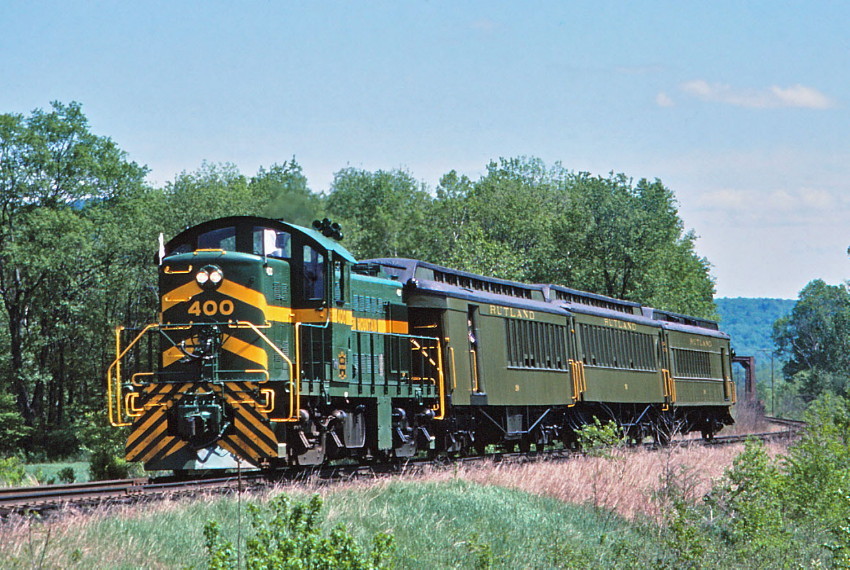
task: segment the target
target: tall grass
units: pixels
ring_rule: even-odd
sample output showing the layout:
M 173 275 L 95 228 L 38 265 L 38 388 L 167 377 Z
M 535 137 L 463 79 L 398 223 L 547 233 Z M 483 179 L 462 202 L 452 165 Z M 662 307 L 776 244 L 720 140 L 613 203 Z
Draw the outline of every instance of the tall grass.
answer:
M 684 478 L 692 496 L 698 497 L 707 493 L 742 449 L 742 445 L 710 447 L 681 447 L 652 451 L 641 448 L 615 450 L 607 457 L 580 457 L 566 461 L 551 462 L 545 461 L 521 464 L 505 463 L 493 463 L 483 466 L 459 466 L 451 470 L 430 470 L 423 478 L 428 481 L 442 481 L 454 478 L 460 478 L 478 483 L 519 489 L 531 493 L 548 496 L 568 503 L 588 505 L 598 509 L 609 510 L 629 520 L 644 516 L 655 519 L 659 516 L 659 503 L 653 500 L 674 477 Z M 772 444 L 768 447 L 775 454 L 784 449 L 783 444 Z
M 541 461 L 527 464 L 490 463 L 473 466 L 457 465 L 396 478 L 352 482 L 328 488 L 315 482 L 280 488 L 249 499 L 258 502 L 275 493 L 285 492 L 305 498 L 314 491 L 324 495 L 327 528 L 343 521 L 363 543 L 378 531 L 393 533 L 397 546 L 398 568 L 495 567 L 509 568 L 650 567 L 666 563 L 658 524 L 646 524 L 647 519 L 661 520 L 658 500 L 671 477 L 685 477 L 694 497 L 707 491 L 741 449 L 735 446 L 692 449 L 671 449 L 658 452 L 635 450 L 616 452 L 609 458 L 581 458 L 564 462 Z M 226 537 L 235 542 L 240 535 L 243 540 L 249 526 L 243 503 L 250 497 L 203 496 L 197 499 L 166 500 L 83 513 L 69 513 L 52 521 L 16 520 L 0 525 L 0 568 L 178 568 L 206 566 L 202 529 L 207 520 L 218 520 Z

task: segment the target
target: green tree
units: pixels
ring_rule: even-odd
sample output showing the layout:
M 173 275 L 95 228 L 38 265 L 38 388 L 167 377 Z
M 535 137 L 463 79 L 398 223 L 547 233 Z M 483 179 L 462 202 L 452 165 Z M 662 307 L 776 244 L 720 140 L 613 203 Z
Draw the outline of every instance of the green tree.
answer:
M 266 204 L 263 215 L 271 218 L 282 219 L 288 222 L 309 227 L 312 221 L 321 217 L 322 201 L 319 196 L 311 192 L 301 167 L 294 158 L 282 164 L 274 164 L 267 170 L 261 167 L 257 175 L 252 178 L 249 184 L 249 189 L 253 195 L 253 199 Z
M 219 217 L 239 215 L 260 215 L 268 204 L 254 200 L 249 187 L 248 179 L 232 164 L 216 164 L 204 162 L 196 172 L 183 172 L 167 183 L 163 189 L 164 200 L 161 215 L 163 230 L 167 236 L 172 236 L 186 228 Z
M 503 260 L 494 264 L 494 271 L 489 274 L 503 278 L 531 282 L 547 281 L 545 260 L 549 259 L 556 252 L 551 235 L 551 229 L 554 187 L 552 173 L 540 159 L 521 157 L 488 163 L 486 174 L 474 184 L 470 197 L 471 214 L 481 235 L 472 232 L 468 234 L 485 246 L 480 249 L 502 252 Z
M 708 317 L 716 316 L 713 302 L 714 286 L 709 273 L 710 266 L 707 260 L 696 255 L 694 248 L 695 235 L 691 232 L 684 232 L 674 194 L 659 181 L 640 180 L 635 186 L 624 174 L 611 174 L 606 178 L 579 173 L 566 176 L 553 228 L 554 238 L 559 248 L 552 267 L 553 277 L 561 275 L 561 282 L 576 288 L 623 299 L 633 300 L 662 309 Z
M 83 286 L 87 275 L 94 271 L 90 258 L 91 248 L 85 237 L 95 232 L 89 214 L 92 204 L 112 202 L 143 185 L 146 169 L 127 159 L 126 154 L 108 138 L 91 134 L 80 104 L 54 102 L 50 111 L 34 110 L 28 118 L 17 114 L 0 114 L 0 298 L 8 332 L 9 365 L 6 373 L 7 385 L 16 398 L 17 406 L 27 425 L 33 425 L 39 412 L 33 405 L 41 401 L 44 388 L 37 361 L 47 339 L 33 332 L 51 317 L 52 307 L 63 294 L 63 289 L 47 289 L 79 280 Z
M 415 180 L 408 172 L 400 170 L 371 172 L 352 168 L 346 168 L 336 173 L 327 200 L 327 214 L 342 225 L 346 246 L 360 258 L 387 257 L 419 257 L 424 250 L 430 228 L 425 214 L 431 198 L 423 185 Z
M 451 171 L 441 181 L 430 209 L 431 260 L 458 268 L 513 280 L 553 283 L 623 299 L 635 300 L 658 308 L 707 317 L 715 317 L 714 286 L 708 261 L 695 253 L 695 234 L 684 231 L 674 194 L 660 181 L 641 180 L 636 184 L 622 173 L 602 177 L 572 172 L 557 164 L 550 168 L 537 158 L 522 157 L 491 162 L 484 177 L 473 183 Z
M 800 383 L 800 394 L 808 401 L 815 399 L 821 392 L 829 391 L 847 396 L 850 370 L 850 294 L 845 284 L 829 285 L 820 279 L 809 282 L 803 289 L 790 315 L 779 319 L 774 326 L 774 339 L 779 355 L 788 359 L 782 369 L 787 379 Z

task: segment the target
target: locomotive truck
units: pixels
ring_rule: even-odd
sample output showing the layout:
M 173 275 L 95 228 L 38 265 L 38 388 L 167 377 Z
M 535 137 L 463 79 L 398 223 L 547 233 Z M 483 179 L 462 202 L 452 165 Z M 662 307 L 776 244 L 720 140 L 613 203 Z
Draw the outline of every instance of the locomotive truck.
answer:
M 226 217 L 188 228 L 163 245 L 158 256 L 160 309 L 157 321 L 140 329 L 116 329 L 116 357 L 107 374 L 108 415 L 112 425 L 129 427 L 125 458 L 144 463 L 145 469 L 179 471 L 320 464 L 336 459 L 380 461 L 426 454 L 483 453 L 487 446 L 524 450 L 556 443 L 574 445 L 577 429 L 596 418 L 615 421 L 635 442 L 651 436 L 663 445 L 674 432 L 700 432 L 707 439 L 734 421 L 729 412 L 737 397 L 731 374 L 729 337 L 714 322 L 555 285 L 527 284 L 467 273 L 418 260 L 387 258 L 358 261 L 340 243 L 340 227 L 325 220 L 309 228 L 260 217 Z

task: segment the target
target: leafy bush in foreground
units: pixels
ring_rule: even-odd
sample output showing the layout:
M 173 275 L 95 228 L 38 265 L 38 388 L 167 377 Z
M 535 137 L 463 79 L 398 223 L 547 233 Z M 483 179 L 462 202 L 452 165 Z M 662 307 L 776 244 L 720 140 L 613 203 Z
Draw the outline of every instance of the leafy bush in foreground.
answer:
M 846 495 L 850 487 L 850 401 L 826 394 L 807 411 L 807 427 L 799 440 L 785 454 L 772 459 L 761 442 L 750 441 L 723 478 L 702 502 L 675 502 L 666 529 L 674 567 L 697 568 L 721 564 L 748 565 L 756 568 L 797 567 L 829 564 L 838 568 L 850 567 L 850 498 Z
M 326 537 L 322 535 L 321 518 L 322 498 L 315 494 L 307 503 L 293 502 L 287 495 L 281 494 L 270 501 L 265 508 L 253 504 L 249 506 L 253 535 L 246 542 L 246 568 L 251 569 L 273 568 L 278 569 L 369 569 L 386 567 L 394 548 L 393 536 L 385 533 L 374 534 L 371 551 L 364 551 L 342 524 L 335 526 Z M 236 551 L 231 541 L 222 538 L 219 523 L 210 520 L 204 527 L 205 544 L 209 555 L 209 569 L 222 570 L 238 567 Z

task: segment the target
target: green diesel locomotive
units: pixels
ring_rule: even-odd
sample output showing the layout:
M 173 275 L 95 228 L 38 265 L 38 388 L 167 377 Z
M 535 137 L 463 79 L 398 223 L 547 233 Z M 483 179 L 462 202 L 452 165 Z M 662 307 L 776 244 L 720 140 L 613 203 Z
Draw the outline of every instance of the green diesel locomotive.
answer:
M 159 321 L 140 330 L 116 330 L 116 357 L 107 374 L 109 419 L 114 426 L 131 426 L 125 456 L 151 470 L 185 470 L 320 464 L 337 458 L 378 459 L 413 456 L 419 451 L 453 453 L 482 452 L 487 445 L 524 449 L 560 441 L 572 444 L 576 429 L 595 418 L 615 420 L 635 441 L 651 435 L 663 443 L 676 430 L 712 436 L 731 421 L 735 390 L 731 377 L 729 339 L 711 322 L 554 285 L 531 285 L 485 277 L 410 259 L 376 259 L 359 262 L 338 243 L 339 227 L 326 220 L 310 229 L 263 217 L 228 217 L 189 228 L 166 243 L 159 254 Z

